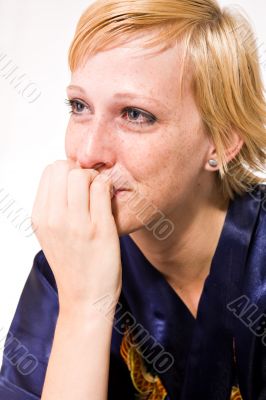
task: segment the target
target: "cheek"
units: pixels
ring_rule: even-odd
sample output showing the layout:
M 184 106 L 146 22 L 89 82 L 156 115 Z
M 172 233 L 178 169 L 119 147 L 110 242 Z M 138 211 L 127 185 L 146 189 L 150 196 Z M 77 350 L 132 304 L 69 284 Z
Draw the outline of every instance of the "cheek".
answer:
M 171 135 L 163 140 L 159 140 L 156 144 L 151 145 L 147 151 L 143 151 L 140 146 L 139 152 L 142 156 L 138 163 L 138 168 L 136 175 L 146 195 L 159 206 L 163 203 L 170 205 L 179 198 L 184 188 L 193 186 L 199 177 L 203 163 L 206 148 L 203 139 L 186 131 L 183 133 L 180 131 L 173 136 Z
M 163 185 L 169 178 L 170 180 L 172 175 L 183 163 L 182 156 L 188 152 L 185 149 L 185 144 L 180 141 L 178 142 L 169 135 L 167 138 L 166 133 L 164 136 L 158 137 L 158 135 L 154 135 L 154 139 L 152 138 L 149 140 L 135 142 L 129 149 L 128 157 L 126 162 L 132 172 L 133 170 L 136 178 L 141 182 L 145 183 L 151 187 L 159 182 Z
M 164 141 L 164 143 L 156 137 L 156 141 L 150 140 L 139 140 L 130 146 L 128 156 L 124 165 L 129 172 L 133 180 L 137 184 L 136 188 L 139 193 L 138 198 L 140 204 L 142 204 L 141 200 L 143 195 L 143 199 L 157 207 L 162 207 L 162 193 L 167 194 L 173 178 L 171 169 L 175 160 L 174 152 L 169 144 Z

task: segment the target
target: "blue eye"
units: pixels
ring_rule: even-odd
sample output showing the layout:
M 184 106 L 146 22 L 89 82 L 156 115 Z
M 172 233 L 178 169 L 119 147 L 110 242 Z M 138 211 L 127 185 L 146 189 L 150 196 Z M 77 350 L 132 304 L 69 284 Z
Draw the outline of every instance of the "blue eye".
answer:
M 126 113 L 129 117 L 130 116 L 127 120 L 128 123 L 137 125 L 141 125 L 146 124 L 151 125 L 155 123 L 157 119 L 156 118 L 156 117 L 151 114 L 145 112 L 137 108 L 131 107 L 127 107 L 123 110 L 122 115 L 123 117 Z M 140 119 L 139 117 L 141 116 L 142 118 Z
M 87 106 L 82 102 L 80 100 L 74 99 L 66 99 L 66 103 L 70 108 L 70 113 L 73 114 L 82 114 L 82 113 Z

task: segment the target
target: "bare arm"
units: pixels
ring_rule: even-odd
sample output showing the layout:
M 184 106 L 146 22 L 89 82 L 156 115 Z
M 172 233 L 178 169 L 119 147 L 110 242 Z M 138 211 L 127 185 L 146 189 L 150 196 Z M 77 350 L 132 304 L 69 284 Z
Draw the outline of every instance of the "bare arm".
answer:
M 110 348 L 112 328 L 112 322 L 97 310 L 90 308 L 90 310 L 78 310 L 59 315 L 56 327 L 53 345 L 47 370 L 42 396 L 41 400 L 56 400 L 60 399 L 69 400 L 86 400 L 90 399 L 99 400 L 107 400 Z

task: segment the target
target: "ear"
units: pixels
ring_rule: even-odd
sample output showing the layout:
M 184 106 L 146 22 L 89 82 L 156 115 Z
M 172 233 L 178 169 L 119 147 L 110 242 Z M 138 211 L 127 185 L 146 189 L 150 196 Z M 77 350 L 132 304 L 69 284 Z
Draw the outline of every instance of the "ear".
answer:
M 232 129 L 231 134 L 231 145 L 227 149 L 225 152 L 226 158 L 226 162 L 228 163 L 238 154 L 242 147 L 244 143 L 243 139 L 240 136 L 237 131 L 237 130 Z M 205 166 L 205 169 L 209 171 L 214 171 L 219 170 L 219 165 L 218 165 L 214 167 L 209 164 L 209 160 L 212 159 L 218 161 L 217 152 L 216 154 L 216 149 L 213 142 L 211 140 L 211 145 L 210 145 Z

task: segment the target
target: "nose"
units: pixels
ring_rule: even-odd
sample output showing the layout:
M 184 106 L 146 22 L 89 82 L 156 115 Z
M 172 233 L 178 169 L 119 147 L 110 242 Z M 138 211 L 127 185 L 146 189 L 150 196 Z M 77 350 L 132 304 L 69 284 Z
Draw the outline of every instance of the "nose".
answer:
M 99 170 L 99 168 L 104 169 L 109 168 L 113 166 L 115 162 L 115 151 L 114 144 L 110 142 L 112 141 L 111 135 L 107 128 L 107 125 L 102 122 L 98 122 L 94 121 L 96 122 L 88 128 L 83 134 L 78 144 L 76 157 L 78 163 L 82 168 L 95 169 Z

